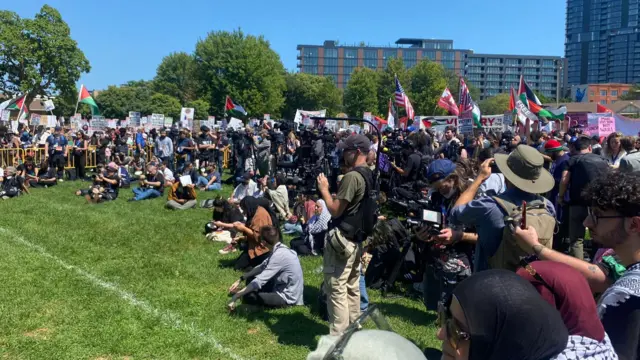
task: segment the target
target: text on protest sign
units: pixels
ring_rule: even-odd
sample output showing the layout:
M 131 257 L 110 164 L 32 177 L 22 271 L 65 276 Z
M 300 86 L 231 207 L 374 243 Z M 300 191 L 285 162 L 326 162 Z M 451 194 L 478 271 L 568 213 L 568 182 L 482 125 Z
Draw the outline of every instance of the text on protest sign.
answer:
M 473 119 L 458 119 L 458 130 L 460 134 L 467 135 L 473 135 Z
M 599 136 L 607 136 L 614 132 L 616 127 L 615 124 L 615 119 L 612 117 L 600 117 L 598 122 L 598 126 Z

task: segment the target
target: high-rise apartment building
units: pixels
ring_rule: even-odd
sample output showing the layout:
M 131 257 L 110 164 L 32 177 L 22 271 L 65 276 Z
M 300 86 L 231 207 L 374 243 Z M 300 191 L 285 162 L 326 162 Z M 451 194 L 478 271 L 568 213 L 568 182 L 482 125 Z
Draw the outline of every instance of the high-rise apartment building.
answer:
M 639 22 L 640 0 L 567 0 L 565 55 L 568 62 L 568 83 L 572 85 L 602 83 L 623 83 L 627 84 L 640 82 L 640 31 Z
M 534 90 L 538 90 L 546 96 L 555 98 L 557 89 L 565 89 L 564 60 L 557 56 L 533 56 L 477 54 L 467 49 L 455 49 L 452 40 L 414 39 L 403 38 L 396 41 L 395 46 L 369 46 L 363 43 L 356 45 L 340 45 L 333 41 L 325 41 L 323 45 L 298 45 L 298 67 L 300 72 L 332 77 L 339 88 L 345 87 L 354 69 L 358 67 L 367 67 L 373 69 L 381 69 L 386 67 L 388 61 L 393 58 L 401 58 L 407 68 L 411 68 L 423 59 L 429 59 L 442 64 L 445 69 L 449 69 L 468 78 L 469 82 L 481 90 L 481 99 L 508 92 L 511 87 L 517 88 L 520 74 L 524 75 L 526 80 Z

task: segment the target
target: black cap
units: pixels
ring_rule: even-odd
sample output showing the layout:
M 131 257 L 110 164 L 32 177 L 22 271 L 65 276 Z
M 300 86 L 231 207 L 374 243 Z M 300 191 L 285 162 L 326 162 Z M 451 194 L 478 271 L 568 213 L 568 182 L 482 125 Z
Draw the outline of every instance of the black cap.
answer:
M 208 132 L 210 131 L 209 127 L 208 127 L 204 125 L 203 124 L 200 128 L 201 132 Z
M 371 144 L 369 140 L 366 136 L 358 134 L 357 135 L 348 136 L 342 143 L 338 144 L 337 148 L 344 150 L 355 150 L 357 149 L 364 153 L 368 152 L 370 148 Z
M 54 129 L 54 131 L 60 131 L 63 129 L 59 126 L 56 126 Z

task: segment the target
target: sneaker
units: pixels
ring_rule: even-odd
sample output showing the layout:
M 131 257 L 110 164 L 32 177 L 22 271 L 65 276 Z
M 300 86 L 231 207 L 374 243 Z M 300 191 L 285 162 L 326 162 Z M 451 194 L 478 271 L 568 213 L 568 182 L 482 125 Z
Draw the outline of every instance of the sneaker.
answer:
M 312 250 L 311 253 L 312 256 L 318 256 L 318 253 L 314 250 Z
M 59 182 L 64 182 L 64 180 L 62 179 L 58 179 Z
M 219 250 L 219 253 L 223 255 L 229 254 L 230 253 L 237 252 L 237 249 L 232 245 L 228 245 L 223 248 L 224 249 Z

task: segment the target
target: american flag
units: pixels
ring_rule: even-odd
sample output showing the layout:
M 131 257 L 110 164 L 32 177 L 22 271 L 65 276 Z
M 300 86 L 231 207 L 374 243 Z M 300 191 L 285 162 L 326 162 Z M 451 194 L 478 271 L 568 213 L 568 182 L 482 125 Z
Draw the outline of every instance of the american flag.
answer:
M 473 102 L 467 86 L 462 77 L 460 79 L 459 102 L 460 109 L 460 113 L 468 112 L 473 110 Z
M 406 110 L 408 120 L 413 121 L 414 115 L 414 110 L 409 100 L 396 75 L 395 80 L 396 87 L 395 96 L 395 103 L 400 107 L 404 107 Z

